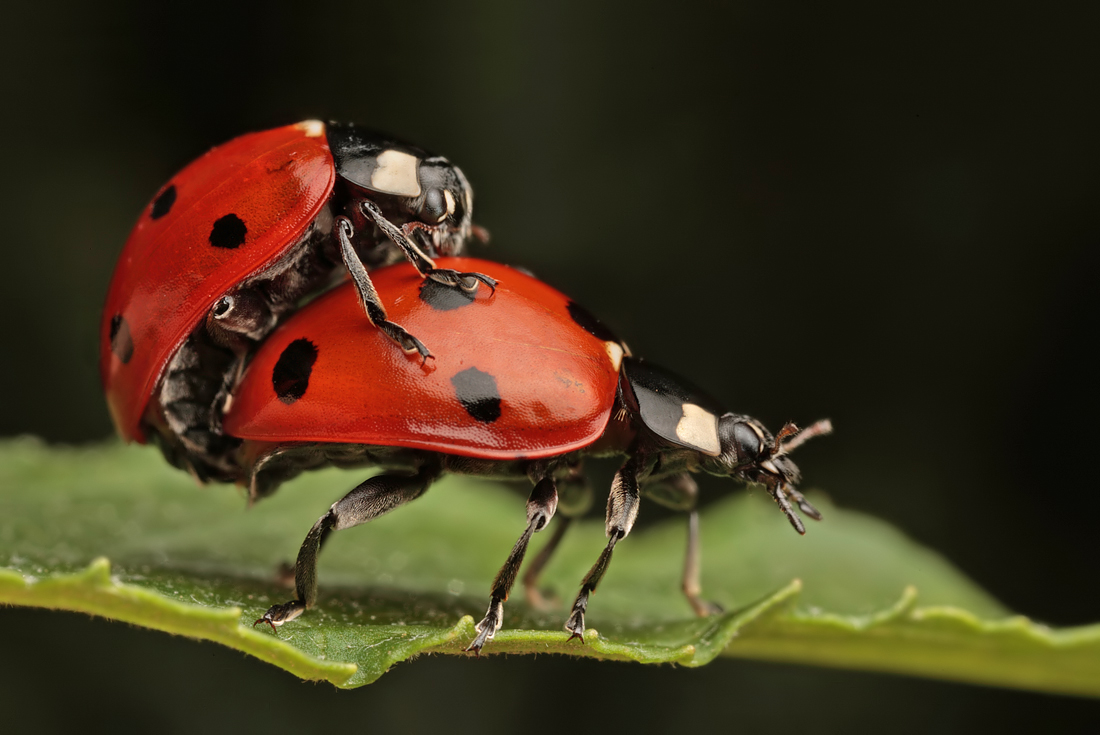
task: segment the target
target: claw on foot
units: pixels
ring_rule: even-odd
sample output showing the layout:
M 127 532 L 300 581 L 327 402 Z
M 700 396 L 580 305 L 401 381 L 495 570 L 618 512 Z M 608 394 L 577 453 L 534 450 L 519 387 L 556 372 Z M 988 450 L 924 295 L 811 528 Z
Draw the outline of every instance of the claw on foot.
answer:
M 298 600 L 272 606 L 266 611 L 262 617 L 254 622 L 253 627 L 261 623 L 265 623 L 271 626 L 272 630 L 277 633 L 277 627 L 297 618 L 305 611 L 306 605 Z
M 503 621 L 503 608 L 501 600 L 495 598 L 491 601 L 485 617 L 474 627 L 478 633 L 473 642 L 464 650 L 468 652 L 473 651 L 476 657 L 480 658 L 480 652 L 486 643 L 492 639 L 497 631 L 501 628 Z
M 723 614 L 725 611 L 721 605 L 713 602 L 702 600 L 692 602 L 692 606 L 695 612 L 698 617 L 708 617 Z
M 480 658 L 480 653 L 486 641 L 483 639 L 484 633 L 478 635 L 470 645 L 463 650 L 466 652 L 473 652 L 476 658 Z
M 254 629 L 260 623 L 269 624 L 274 634 L 278 632 L 276 623 L 267 615 L 265 613 L 265 616 L 261 618 L 256 620 L 253 624 Z
M 464 651 L 475 653 L 475 657 L 480 658 L 480 652 L 486 643 L 492 639 L 496 629 L 491 625 L 486 625 L 484 620 L 476 628 L 478 634 L 473 641 Z
M 378 325 L 392 340 L 398 344 L 405 353 L 411 356 L 415 354 L 421 356 L 421 367 L 425 366 L 429 358 L 435 359 L 433 355 L 423 343 L 403 328 L 391 322 L 385 322 Z
M 491 295 L 495 294 L 495 289 L 498 283 L 495 279 L 483 274 L 475 272 L 461 272 L 450 269 L 433 269 L 426 276 L 441 284 L 452 287 L 459 288 L 464 291 L 471 294 L 477 291 L 480 284 L 488 286 L 491 290 Z
M 585 625 L 583 612 L 574 611 L 565 625 L 565 630 L 571 634 L 568 640 L 567 638 L 567 643 L 575 639 L 584 640 Z
M 402 329 L 403 334 L 401 339 L 398 339 L 403 350 L 410 355 L 414 353 L 419 354 L 425 362 L 429 358 L 435 357 L 421 341 Z

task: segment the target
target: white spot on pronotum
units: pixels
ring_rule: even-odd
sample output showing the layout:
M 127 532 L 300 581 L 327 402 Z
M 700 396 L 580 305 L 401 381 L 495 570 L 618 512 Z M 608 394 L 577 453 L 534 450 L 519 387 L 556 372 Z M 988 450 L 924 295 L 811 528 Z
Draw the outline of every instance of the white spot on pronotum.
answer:
M 686 403 L 682 407 L 683 415 L 676 427 L 676 435 L 681 441 L 698 448 L 705 453 L 716 457 L 720 452 L 720 444 L 717 429 L 717 417 L 712 413 L 694 404 Z
M 605 349 L 615 372 L 619 372 L 621 365 L 621 361 L 624 355 L 623 347 L 619 343 L 612 341 L 604 341 Z
M 382 152 L 377 158 L 377 165 L 371 177 L 371 188 L 386 193 L 409 197 L 418 197 L 422 191 L 418 178 L 419 159 L 415 156 L 405 152 L 390 149 Z
M 302 130 L 307 137 L 315 138 L 322 137 L 325 133 L 325 124 L 319 120 L 306 120 L 297 124 L 297 127 Z

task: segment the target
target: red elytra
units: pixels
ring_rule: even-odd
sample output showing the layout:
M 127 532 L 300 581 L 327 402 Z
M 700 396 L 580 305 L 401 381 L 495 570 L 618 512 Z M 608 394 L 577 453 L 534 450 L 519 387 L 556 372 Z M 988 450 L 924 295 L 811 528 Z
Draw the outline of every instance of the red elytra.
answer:
M 304 236 L 332 193 L 336 174 L 321 123 L 306 122 L 239 137 L 208 152 L 182 170 L 148 207 L 127 240 L 112 279 L 102 319 L 100 369 L 109 408 L 117 430 L 124 439 L 146 442 L 139 421 L 169 359 L 222 295 L 279 259 Z M 247 240 L 241 229 L 241 221 L 247 222 Z M 231 212 L 238 220 L 223 219 Z
M 226 409 L 224 431 L 238 438 L 261 443 L 330 442 L 418 448 L 486 459 L 538 458 L 554 456 L 590 445 L 605 431 L 614 402 L 624 348 L 563 294 L 519 271 L 487 261 L 440 259 L 440 266 L 475 269 L 501 281 L 492 297 L 482 289 L 474 299 L 422 280 L 411 265 L 402 264 L 371 272 L 376 286 L 395 319 L 431 339 L 438 355 L 427 363 L 394 350 L 384 336 L 364 322 L 354 288 L 346 283 L 310 304 L 270 334 L 257 351 Z

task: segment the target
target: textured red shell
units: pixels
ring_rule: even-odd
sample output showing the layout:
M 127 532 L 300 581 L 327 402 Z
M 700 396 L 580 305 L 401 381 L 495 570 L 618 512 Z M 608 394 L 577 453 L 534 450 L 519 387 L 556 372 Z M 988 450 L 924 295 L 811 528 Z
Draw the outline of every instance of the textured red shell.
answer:
M 510 267 L 473 259 L 440 258 L 439 267 L 481 272 L 501 281 L 494 295 L 483 285 L 473 300 L 421 277 L 411 265 L 401 263 L 370 274 L 392 318 L 430 345 L 436 357 L 423 364 L 419 357 L 403 354 L 365 320 L 352 284 L 345 284 L 303 308 L 270 335 L 257 351 L 232 398 L 223 425 L 227 433 L 243 439 L 271 443 L 321 442 L 410 447 L 490 459 L 542 458 L 582 448 L 596 441 L 607 426 L 616 394 L 622 346 L 562 293 Z
M 163 372 L 174 353 L 222 295 L 275 262 L 304 236 L 334 190 L 335 169 L 321 123 L 311 121 L 239 137 L 210 151 L 174 176 L 145 210 L 124 247 L 110 285 L 101 326 L 101 375 L 112 417 L 120 435 L 127 440 L 145 441 L 139 422 Z

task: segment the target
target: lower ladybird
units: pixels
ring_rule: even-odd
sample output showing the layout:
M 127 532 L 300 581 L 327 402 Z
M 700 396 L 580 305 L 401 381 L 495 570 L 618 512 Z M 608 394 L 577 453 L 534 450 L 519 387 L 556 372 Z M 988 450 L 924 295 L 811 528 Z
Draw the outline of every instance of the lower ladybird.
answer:
M 386 347 L 386 337 L 364 323 L 353 285 L 343 285 L 303 308 L 267 338 L 234 388 L 225 416 L 225 430 L 242 441 L 239 459 L 253 499 L 265 496 L 299 472 L 330 463 L 376 465 L 385 470 L 357 486 L 320 517 L 306 536 L 295 565 L 296 599 L 272 606 L 259 622 L 279 626 L 303 614 L 317 599 L 317 563 L 322 542 L 331 532 L 362 524 L 422 495 L 444 472 L 532 481 L 525 527 L 492 585 L 488 609 L 468 650 L 478 653 L 502 626 L 503 609 L 532 535 L 559 518 L 551 540 L 525 574 L 524 585 L 534 599 L 538 575 L 570 522 L 590 505 L 582 467 L 585 456 L 625 455 L 609 493 L 606 518 L 607 544 L 584 579 L 565 626 L 571 637 L 582 637 L 589 599 L 608 567 L 617 543 L 631 533 L 642 495 L 689 514 L 689 547 L 682 588 L 696 614 L 708 615 L 717 609 L 700 597 L 695 471 L 764 485 L 799 533 L 805 532 L 794 506 L 813 519 L 821 517 L 796 488 L 800 473 L 788 454 L 809 438 L 832 431 L 827 420 L 801 430 L 789 423 L 774 435 L 753 418 L 728 412 L 682 379 L 630 355 L 626 346 L 584 309 L 554 289 L 519 271 L 484 261 L 448 259 L 441 266 L 480 272 L 499 281 L 495 296 L 438 288 L 405 264 L 371 273 L 379 293 L 400 321 L 439 346 L 436 360 L 425 365 Z

